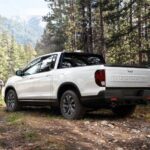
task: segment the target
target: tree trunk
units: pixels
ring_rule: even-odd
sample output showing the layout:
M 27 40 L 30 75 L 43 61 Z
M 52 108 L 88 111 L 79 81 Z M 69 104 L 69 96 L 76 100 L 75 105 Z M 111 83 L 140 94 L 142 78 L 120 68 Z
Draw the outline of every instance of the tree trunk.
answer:
M 148 50 L 149 49 L 148 38 L 148 18 L 146 16 L 145 23 L 145 39 L 147 43 L 146 44 L 146 49 Z M 147 8 L 148 10 L 147 5 L 147 3 L 145 3 L 144 6 L 145 12 L 145 16 L 147 13 Z
M 133 7 L 132 2 L 134 0 L 130 0 L 131 5 L 130 6 L 130 12 L 129 16 L 130 28 L 132 31 L 133 25 L 133 13 L 132 15 L 133 11 Z M 133 39 L 132 36 L 133 36 L 131 31 L 130 35 L 129 43 L 130 51 L 130 59 L 133 59 L 132 58 L 132 43 Z M 133 62 L 130 60 L 131 65 Z
M 142 29 L 141 18 L 141 2 L 142 1 L 138 0 L 138 4 L 137 2 L 138 8 L 138 47 L 140 52 L 142 50 L 142 46 L 141 39 L 142 38 L 141 33 Z
M 102 54 L 105 59 L 106 52 L 105 49 L 105 45 L 104 32 L 104 25 L 103 12 L 103 0 L 100 0 L 100 48 L 98 53 Z
M 88 21 L 89 25 L 88 30 L 88 52 L 92 53 L 93 51 L 93 38 L 92 25 L 92 17 L 91 4 L 91 0 L 88 0 Z
M 81 45 L 81 50 L 85 51 L 83 52 L 88 52 L 87 37 L 87 33 L 86 26 L 87 26 L 86 22 L 85 11 L 85 0 L 80 0 L 80 10 L 79 11 L 81 12 L 82 20 L 81 18 L 82 28 L 82 36 L 80 37 L 82 37 L 80 41 Z

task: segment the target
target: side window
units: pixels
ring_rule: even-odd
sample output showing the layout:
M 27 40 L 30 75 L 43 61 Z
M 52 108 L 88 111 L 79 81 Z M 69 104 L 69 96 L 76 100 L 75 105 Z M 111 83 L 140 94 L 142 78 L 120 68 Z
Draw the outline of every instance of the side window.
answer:
M 27 65 L 26 68 L 27 69 L 33 66 L 39 62 L 40 62 L 41 58 L 38 58 L 34 60 Z
M 47 58 L 43 59 L 41 63 L 40 72 L 46 72 L 51 70 L 54 69 L 56 60 L 57 59 L 57 55 L 52 55 Z
M 69 68 L 73 67 L 73 63 L 72 63 L 71 59 L 64 59 L 62 63 L 62 66 L 60 67 L 65 68 Z
M 27 75 L 30 75 L 35 74 L 39 72 L 40 64 L 41 63 L 36 63 L 38 64 L 35 64 L 27 69 L 24 73 L 25 77 Z

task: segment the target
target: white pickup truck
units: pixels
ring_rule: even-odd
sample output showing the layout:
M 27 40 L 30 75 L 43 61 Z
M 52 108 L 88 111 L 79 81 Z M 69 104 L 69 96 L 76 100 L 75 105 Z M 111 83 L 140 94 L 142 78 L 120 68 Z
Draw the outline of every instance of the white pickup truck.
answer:
M 32 105 L 45 105 L 53 107 L 57 107 L 61 110 L 61 114 L 68 119 L 77 119 L 81 118 L 85 114 L 86 110 L 95 110 L 101 108 L 113 109 L 111 110 L 118 115 L 123 116 L 129 115 L 133 113 L 136 105 L 141 104 L 146 104 L 150 102 L 150 68 L 142 67 L 137 67 L 106 65 L 105 61 L 101 55 L 81 53 L 58 52 L 42 56 L 37 58 L 28 64 L 23 70 L 19 70 L 16 72 L 16 76 L 11 77 L 7 82 L 4 89 L 4 97 L 6 105 L 8 111 L 15 111 L 19 109 L 25 105 L 31 106 Z

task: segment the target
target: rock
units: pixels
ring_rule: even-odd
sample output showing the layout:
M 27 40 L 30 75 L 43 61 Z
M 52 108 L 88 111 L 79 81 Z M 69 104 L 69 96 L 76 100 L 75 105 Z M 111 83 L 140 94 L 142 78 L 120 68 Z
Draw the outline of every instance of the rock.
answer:
M 142 131 L 147 132 L 149 130 L 147 129 L 149 128 L 145 127 L 141 129 Z
M 145 145 L 143 145 L 142 148 L 145 149 L 148 147 Z
M 150 135 L 145 136 L 148 138 L 150 138 Z
M 94 123 L 94 126 L 98 126 L 98 123 Z
M 119 141 L 115 139 L 113 142 L 115 143 Z
M 29 146 L 33 146 L 35 144 L 31 143 L 26 144 Z
M 104 125 L 108 125 L 108 121 L 102 121 L 101 124 Z
M 106 142 L 103 140 L 99 140 L 99 143 L 105 144 Z
M 85 125 L 89 125 L 91 123 L 89 121 L 85 121 L 84 123 Z
M 83 149 L 81 147 L 77 147 L 78 150 L 79 150 Z
M 131 132 L 136 133 L 140 133 L 140 131 L 135 129 L 132 129 Z
M 119 147 L 117 147 L 116 150 L 125 150 L 123 148 Z
M 114 128 L 114 125 L 110 124 L 107 125 L 111 128 Z

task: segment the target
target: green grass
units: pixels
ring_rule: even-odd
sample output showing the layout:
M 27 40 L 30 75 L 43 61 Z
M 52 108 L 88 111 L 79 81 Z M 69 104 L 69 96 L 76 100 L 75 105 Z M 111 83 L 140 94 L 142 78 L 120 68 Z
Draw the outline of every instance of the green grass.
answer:
M 57 150 L 57 149 L 61 150 L 65 150 L 66 148 L 66 146 L 63 141 L 59 141 L 57 138 L 53 137 L 49 137 L 47 140 L 46 144 L 45 142 L 45 147 L 48 149 Z
M 36 131 L 32 130 L 26 130 L 28 131 L 24 131 L 22 134 L 22 136 L 26 142 L 27 141 L 33 142 L 38 140 L 39 139 L 39 135 Z
M 5 105 L 4 99 L 3 101 L 1 94 L 0 96 L 0 107 L 2 106 L 6 106 Z
M 13 113 L 9 114 L 6 118 L 6 122 L 9 124 L 17 124 L 22 122 L 23 120 L 23 114 L 21 113 Z
M 142 118 L 150 122 L 150 105 L 146 106 L 138 106 L 134 114 L 134 117 L 138 118 Z

